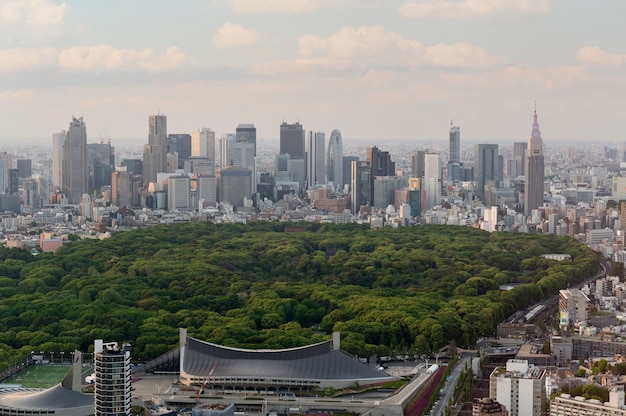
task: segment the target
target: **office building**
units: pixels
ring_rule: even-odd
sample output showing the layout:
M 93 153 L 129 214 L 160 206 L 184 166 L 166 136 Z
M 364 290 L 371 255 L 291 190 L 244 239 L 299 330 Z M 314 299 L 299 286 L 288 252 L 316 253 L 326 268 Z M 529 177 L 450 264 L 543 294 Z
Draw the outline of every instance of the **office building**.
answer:
M 196 192 L 197 200 L 203 202 L 203 205 L 198 208 L 203 208 L 207 206 L 215 206 L 217 199 L 217 178 L 213 176 L 199 174 L 194 176 L 192 180 L 192 187 Z
M 256 144 L 257 140 L 256 135 L 256 129 L 254 124 L 239 124 L 236 129 L 235 136 L 235 143 L 245 143 L 252 144 L 254 150 L 253 157 L 256 157 Z
M 352 162 L 359 161 L 359 157 L 355 156 L 343 156 L 342 160 L 343 170 L 343 184 L 339 187 L 344 189 L 345 185 L 351 185 Z
M 351 184 L 351 192 L 352 214 L 358 214 L 361 206 L 371 206 L 372 202 L 371 195 L 371 167 L 368 161 L 352 161 Z
M 190 177 L 186 175 L 175 175 L 168 178 L 167 190 L 168 206 L 168 211 L 185 211 L 191 209 L 190 200 L 190 192 L 191 186 L 190 181 Z
M 370 164 L 371 173 L 370 176 L 370 203 L 373 204 L 375 199 L 375 194 L 374 179 L 378 176 L 396 176 L 395 167 L 395 163 L 391 161 L 389 152 L 381 151 L 375 146 L 367 148 L 367 160 Z
M 344 181 L 343 178 L 343 149 L 341 132 L 335 128 L 331 133 L 328 144 L 326 161 L 327 169 L 326 174 L 328 183 L 332 183 L 335 188 L 343 188 Z
M 511 359 L 507 361 L 506 367 L 496 367 L 490 377 L 489 387 L 490 391 L 489 397 L 494 400 L 505 406 L 508 411 L 510 416 L 543 416 L 545 409 L 545 402 L 546 398 L 545 387 L 545 370 L 535 367 L 529 366 L 528 361 Z
M 132 186 L 132 173 L 124 170 L 116 170 L 112 173 L 111 186 L 111 201 L 112 205 L 119 207 L 127 206 L 128 207 L 132 206 L 133 187 Z
M 223 168 L 231 165 L 230 147 L 235 141 L 235 135 L 231 133 L 227 134 L 223 134 L 220 139 L 219 144 L 220 142 L 219 151 L 219 167 Z
M 52 134 L 53 143 L 52 148 L 52 182 L 54 187 L 61 187 L 62 183 L 62 169 L 63 151 L 63 147 L 67 134 L 66 130 L 61 132 Z
M 439 153 L 429 152 L 424 154 L 424 174 L 422 182 L 423 202 L 422 210 L 427 210 L 432 208 L 441 204 L 441 165 Z
M 7 191 L 6 193 L 11 195 L 16 194 L 18 194 L 19 190 L 19 170 L 17 169 L 10 169 L 9 168 L 7 177 L 8 179 L 8 186 Z
M 252 193 L 251 173 L 247 168 L 231 166 L 219 170 L 217 179 L 218 183 L 218 200 L 220 203 L 225 202 L 229 203 L 234 207 L 243 207 L 244 198 L 251 199 Z
M 424 177 L 425 169 L 425 157 L 426 151 L 416 150 L 411 153 L 411 173 L 413 177 L 421 179 Z
M 191 137 L 191 156 L 208 158 L 211 168 L 208 174 L 211 175 L 215 175 L 215 133 L 208 128 L 199 128 L 192 132 Z
M 377 208 L 385 209 L 390 205 L 396 206 L 396 191 L 400 189 L 404 188 L 408 185 L 408 181 L 406 177 L 390 176 L 379 176 L 374 178 L 374 199 L 371 205 Z
M 120 162 L 120 166 L 125 167 L 127 171 L 131 173 L 133 175 L 142 175 L 143 171 L 143 161 L 140 159 L 125 159 Z
M 494 182 L 492 185 L 498 186 L 500 180 L 499 173 L 500 169 L 499 165 L 498 144 L 475 144 L 474 161 L 474 171 L 475 193 L 482 200 L 484 196 L 484 186 L 490 182 Z
M 395 163 L 391 159 L 389 152 L 384 151 L 380 151 L 376 146 L 372 147 L 367 147 L 367 160 L 370 164 L 372 173 L 372 176 L 396 176 L 395 167 Z
M 449 135 L 449 151 L 447 175 L 447 179 L 449 183 L 457 182 L 461 180 L 462 176 L 462 166 L 460 160 L 460 128 L 451 124 Z
M 280 127 L 280 154 L 289 154 L 292 159 L 305 159 L 305 132 L 302 125 L 298 122 L 290 124 L 283 122 Z
M 610 387 L 609 394 L 609 401 L 604 403 L 596 399 L 586 399 L 579 396 L 573 397 L 568 394 L 560 394 L 550 401 L 550 415 L 555 416 L 626 416 L 626 412 L 624 396 L 624 385 L 616 385 Z
M 117 342 L 104 343 L 102 339 L 98 339 L 94 341 L 94 358 L 95 382 L 94 386 L 95 416 L 131 416 L 131 348 L 129 344 L 125 344 L 120 347 Z
M 112 173 L 115 167 L 115 154 L 114 147 L 109 143 L 92 143 L 87 144 L 88 166 L 89 179 L 88 186 L 89 189 L 100 189 L 105 186 L 111 186 L 111 181 Z
M 559 290 L 559 323 L 562 328 L 567 329 L 572 329 L 575 323 L 586 323 L 588 319 L 588 311 L 591 304 L 590 299 L 579 289 L 568 288 L 570 289 Z
M 0 194 L 9 194 L 10 187 L 9 172 L 12 166 L 11 156 L 6 152 L 0 152 Z
M 310 131 L 306 143 L 306 153 L 307 159 L 306 163 L 307 175 L 307 187 L 309 188 L 316 185 L 326 183 L 325 154 L 325 133 Z
M 230 162 L 228 166 L 242 167 L 250 171 L 252 187 L 252 192 L 256 192 L 256 160 L 255 156 L 256 148 L 256 143 L 248 142 L 243 140 L 238 142 L 237 140 L 229 144 L 229 148 Z
M 88 192 L 88 172 L 87 141 L 86 126 L 82 117 L 78 118 L 73 117 L 71 122 L 63 145 L 62 168 L 62 191 L 66 196 L 70 204 L 80 204 L 82 200 L 82 195 Z
M 17 162 L 17 167 L 19 178 L 29 178 L 32 174 L 32 163 L 31 159 L 18 159 Z
M 514 159 L 516 163 L 517 171 L 516 170 L 517 176 L 525 176 L 525 169 L 526 159 L 528 144 L 527 142 L 513 142 L 514 155 Z
M 192 155 L 191 148 L 191 135 L 184 133 L 182 134 L 168 134 L 168 153 L 175 153 L 179 156 L 177 157 L 178 163 L 177 169 L 182 169 L 184 165 L 184 161 L 188 159 Z
M 146 186 L 151 182 L 155 182 L 159 172 L 165 172 L 167 165 L 168 140 L 167 137 L 167 119 L 165 115 L 151 115 L 149 118 L 149 125 L 148 144 L 144 146 L 143 159 L 143 181 Z
M 528 153 L 526 157 L 525 176 L 524 201 L 524 215 L 528 216 L 534 210 L 543 205 L 544 177 L 544 167 L 543 144 L 542 139 L 537 120 L 537 113 L 535 108 L 534 115 L 533 126 L 531 136 L 528 142 Z
M 190 156 L 184 163 L 184 170 L 187 174 L 191 175 L 196 174 L 202 174 L 214 176 L 214 166 L 208 157 L 198 156 Z

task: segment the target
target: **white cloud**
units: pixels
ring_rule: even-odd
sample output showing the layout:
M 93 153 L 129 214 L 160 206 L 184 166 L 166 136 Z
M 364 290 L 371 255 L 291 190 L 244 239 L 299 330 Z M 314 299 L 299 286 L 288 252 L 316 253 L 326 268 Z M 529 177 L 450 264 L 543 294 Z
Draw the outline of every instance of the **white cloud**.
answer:
M 366 58 L 371 61 L 386 62 L 391 63 L 405 60 L 420 53 L 422 49 L 420 42 L 409 40 L 396 33 L 390 32 L 380 26 L 357 27 L 346 27 L 326 38 L 315 35 L 307 35 L 300 38 L 299 43 L 299 51 L 301 55 L 306 57 L 317 56 L 327 56 L 333 58 L 352 60 Z
M 304 59 L 298 60 L 302 64 L 311 63 L 319 66 L 325 63 L 340 68 L 355 66 L 367 67 L 371 66 L 390 67 L 408 67 L 427 66 L 461 68 L 468 68 L 487 67 L 507 64 L 507 58 L 491 55 L 483 49 L 473 45 L 463 43 L 425 47 L 418 41 L 405 38 L 397 33 L 391 32 L 380 26 L 354 28 L 346 27 L 326 38 L 314 35 L 306 35 L 299 39 L 299 53 Z
M 159 73 L 171 71 L 193 63 L 192 59 L 178 47 L 169 47 L 164 53 L 159 55 L 152 49 L 140 49 L 116 48 L 110 45 L 99 45 L 86 47 L 75 47 L 62 50 L 58 57 L 58 63 L 61 68 L 79 71 L 92 71 L 99 72 L 123 70 L 134 71 L 139 70 L 151 73 Z
M 18 39 L 44 39 L 51 35 L 55 35 L 59 34 L 63 27 L 63 22 L 67 7 L 66 2 L 59 3 L 49 0 L 0 0 L 0 33 L 4 33 L 10 41 Z
M 456 43 L 458 44 L 446 45 L 442 44 L 428 47 L 424 56 L 424 61 L 438 67 L 465 68 L 486 68 L 494 66 L 499 66 L 507 64 L 508 60 L 501 56 L 493 56 L 483 49 L 473 45 L 464 43 Z
M 584 47 L 579 50 L 576 55 L 577 59 L 585 64 L 595 66 L 599 66 L 620 68 L 626 65 L 626 55 L 612 54 L 598 47 L 594 46 L 592 47 Z
M 216 34 L 213 38 L 213 44 L 219 48 L 234 48 L 255 45 L 260 41 L 260 35 L 255 29 L 248 29 L 238 24 L 227 22 L 219 28 Z
M 463 19 L 480 18 L 487 18 L 497 16 L 504 14 L 543 14 L 549 12 L 550 8 L 550 0 L 409 0 L 399 7 L 399 11 L 404 17 L 417 19 L 434 17 L 441 18 L 459 18 Z
M 0 73 L 8 73 L 12 72 L 37 70 L 47 66 L 54 65 L 56 60 L 57 50 L 50 47 L 48 48 L 16 48 L 0 49 Z
M 316 10 L 320 7 L 320 0 L 230 0 L 231 6 L 236 13 L 243 14 L 304 14 L 312 12 Z

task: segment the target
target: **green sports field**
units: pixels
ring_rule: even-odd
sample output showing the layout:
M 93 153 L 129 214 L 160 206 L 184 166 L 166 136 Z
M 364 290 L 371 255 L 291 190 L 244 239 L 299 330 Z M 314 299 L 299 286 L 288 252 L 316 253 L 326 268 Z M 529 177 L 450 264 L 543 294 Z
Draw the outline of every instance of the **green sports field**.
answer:
M 24 387 L 29 388 L 48 388 L 62 381 L 65 376 L 68 372 L 70 367 L 68 366 L 33 365 L 29 367 L 15 376 L 4 381 L 5 384 L 20 384 Z

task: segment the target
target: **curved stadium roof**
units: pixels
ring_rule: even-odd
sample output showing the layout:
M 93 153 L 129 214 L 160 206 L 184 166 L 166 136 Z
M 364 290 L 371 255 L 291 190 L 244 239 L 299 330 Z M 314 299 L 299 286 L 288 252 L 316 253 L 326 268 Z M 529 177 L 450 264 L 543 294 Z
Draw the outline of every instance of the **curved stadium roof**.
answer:
M 187 377 L 190 382 L 200 382 L 207 378 L 210 384 L 226 384 L 235 382 L 262 385 L 275 385 L 279 384 L 315 386 L 321 388 L 328 386 L 339 387 L 352 385 L 355 381 L 361 384 L 372 384 L 396 380 L 392 376 L 364 364 L 340 349 L 334 349 L 332 341 L 328 341 L 298 348 L 274 350 L 258 350 L 242 349 L 222 346 L 187 337 L 184 352 L 181 356 L 181 377 Z

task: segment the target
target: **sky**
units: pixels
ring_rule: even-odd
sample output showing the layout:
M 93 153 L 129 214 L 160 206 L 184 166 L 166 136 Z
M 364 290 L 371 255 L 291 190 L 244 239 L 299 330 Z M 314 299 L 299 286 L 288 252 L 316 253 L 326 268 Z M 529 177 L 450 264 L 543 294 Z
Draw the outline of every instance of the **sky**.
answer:
M 166 114 L 169 133 L 188 133 L 199 127 L 210 127 L 218 136 L 234 131 L 238 123 L 255 123 L 259 138 L 278 140 L 280 123 L 299 121 L 307 131 L 341 130 L 344 141 L 380 141 L 380 148 L 389 140 L 447 142 L 451 122 L 460 127 L 462 142 L 504 143 L 529 139 L 535 104 L 544 142 L 624 143 L 626 138 L 619 123 L 626 119 L 626 0 L 241 0 L 106 0 L 0 0 L 0 143 L 49 143 L 53 133 L 67 129 L 73 115 L 85 118 L 89 143 L 110 139 L 115 146 L 127 141 L 147 143 L 149 114 Z

